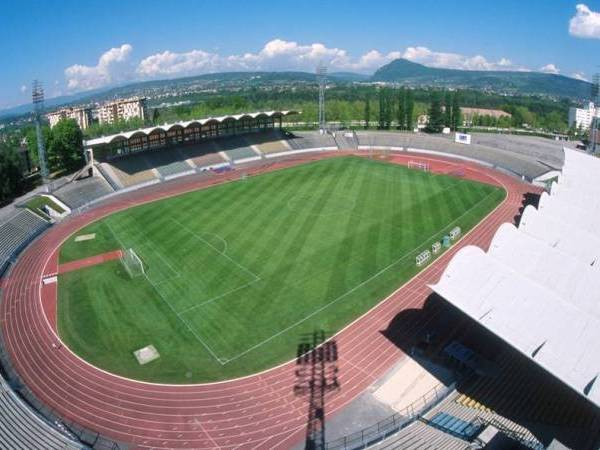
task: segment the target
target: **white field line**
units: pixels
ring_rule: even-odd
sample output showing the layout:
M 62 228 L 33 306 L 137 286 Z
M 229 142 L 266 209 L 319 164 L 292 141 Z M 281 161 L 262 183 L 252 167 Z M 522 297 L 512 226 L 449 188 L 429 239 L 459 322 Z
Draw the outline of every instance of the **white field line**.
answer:
M 233 288 L 230 290 L 197 304 L 184 309 L 179 313 L 184 314 L 198 308 L 214 302 L 221 298 L 240 290 L 241 290 L 260 281 L 259 279 L 254 279 L 240 286 Z
M 172 305 L 161 293 L 156 285 L 148 278 L 147 274 L 144 273 L 144 276 L 148 282 L 163 301 L 172 311 L 176 316 L 186 327 L 194 336 L 202 346 L 204 346 L 209 353 L 219 364 L 223 365 L 224 363 L 222 359 L 211 349 L 198 334 L 189 324 L 175 309 Z M 122 248 L 125 248 L 124 244 L 114 231 L 107 220 L 106 225 L 111 232 L 115 239 L 118 241 Z
M 143 244 L 137 247 L 139 252 L 140 249 L 145 249 L 147 248 L 153 253 L 167 266 L 169 270 L 176 274 L 176 276 L 166 277 L 159 282 L 155 282 L 157 286 L 161 284 L 181 277 L 181 273 L 172 266 L 165 258 L 161 253 L 149 244 Z
M 317 309 L 308 315 L 253 346 L 233 357 L 227 360 L 224 364 L 231 362 L 258 348 L 299 325 L 327 308 L 343 299 L 352 293 L 379 276 L 406 258 L 411 255 L 425 244 L 430 241 L 443 230 L 448 228 L 468 214 L 491 196 L 496 191 L 492 191 L 465 212 L 428 238 L 424 240 L 416 247 L 376 273 L 333 300 Z
M 170 219 L 178 225 L 183 229 L 194 236 L 201 241 L 225 258 L 242 270 L 251 275 L 256 281 L 260 281 L 260 277 L 233 259 L 222 251 L 218 249 L 211 244 L 200 236 L 200 235 L 193 231 L 177 220 L 173 218 Z

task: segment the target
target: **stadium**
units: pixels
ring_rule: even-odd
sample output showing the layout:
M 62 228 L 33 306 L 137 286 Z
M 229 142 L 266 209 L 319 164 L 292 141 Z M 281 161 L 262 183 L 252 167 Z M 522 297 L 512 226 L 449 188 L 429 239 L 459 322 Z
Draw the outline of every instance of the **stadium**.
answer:
M 594 449 L 600 445 L 600 382 L 598 284 L 598 159 L 548 139 L 475 133 L 468 146 L 448 136 L 406 132 L 362 131 L 303 132 L 286 130 L 283 119 L 296 111 L 271 111 L 207 118 L 140 129 L 85 141 L 86 168 L 51 193 L 62 217 L 48 220 L 28 210 L 14 210 L 0 220 L 2 376 L 0 435 L 9 448 L 183 448 L 206 449 L 270 448 L 385 449 L 557 448 Z

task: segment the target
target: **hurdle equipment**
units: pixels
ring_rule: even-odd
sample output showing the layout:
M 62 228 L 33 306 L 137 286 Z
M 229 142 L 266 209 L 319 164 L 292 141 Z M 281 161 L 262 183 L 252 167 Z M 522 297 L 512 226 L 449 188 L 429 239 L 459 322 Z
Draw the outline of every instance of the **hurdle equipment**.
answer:
M 431 252 L 428 250 L 424 250 L 424 251 L 417 255 L 416 258 L 416 265 L 420 267 L 421 266 L 427 263 L 431 258 Z

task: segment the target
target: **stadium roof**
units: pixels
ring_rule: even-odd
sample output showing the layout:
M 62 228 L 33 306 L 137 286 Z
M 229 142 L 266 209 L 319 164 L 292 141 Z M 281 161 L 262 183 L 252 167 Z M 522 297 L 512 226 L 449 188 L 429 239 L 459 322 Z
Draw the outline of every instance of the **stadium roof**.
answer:
M 600 353 L 598 346 L 600 339 L 600 233 L 591 225 L 599 219 L 597 203 L 589 208 L 571 201 L 578 193 L 599 189 L 590 185 L 600 173 L 600 159 L 565 148 L 565 162 L 562 175 L 550 196 L 544 196 L 538 210 L 530 206 L 526 208 L 518 229 L 510 224 L 501 225 L 494 237 L 487 253 L 477 247 L 468 246 L 460 250 L 451 261 L 433 290 L 476 321 L 598 406 L 600 402 Z
M 84 141 L 84 146 L 89 147 L 97 145 L 108 144 L 118 139 L 128 139 L 136 135 L 141 134 L 147 136 L 156 131 L 161 130 L 166 132 L 176 127 L 185 128 L 195 124 L 201 126 L 213 122 L 218 123 L 222 123 L 228 120 L 238 121 L 244 118 L 250 118 L 254 119 L 263 116 L 271 118 L 292 115 L 300 112 L 291 110 L 289 111 L 274 111 L 247 113 L 214 117 L 188 121 L 181 121 L 173 123 L 154 126 L 110 135 Z

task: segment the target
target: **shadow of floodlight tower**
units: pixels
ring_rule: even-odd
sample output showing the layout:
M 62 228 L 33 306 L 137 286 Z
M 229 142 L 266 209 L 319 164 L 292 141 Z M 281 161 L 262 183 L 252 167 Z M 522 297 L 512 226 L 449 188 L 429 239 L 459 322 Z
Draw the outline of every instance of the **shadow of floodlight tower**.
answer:
M 305 450 L 325 449 L 325 398 L 327 393 L 339 390 L 338 371 L 337 363 L 338 357 L 337 343 L 334 339 L 325 342 L 325 333 L 322 329 L 302 336 L 297 349 L 296 370 L 296 383 L 294 387 L 294 392 L 296 396 L 308 397 L 308 412 Z

